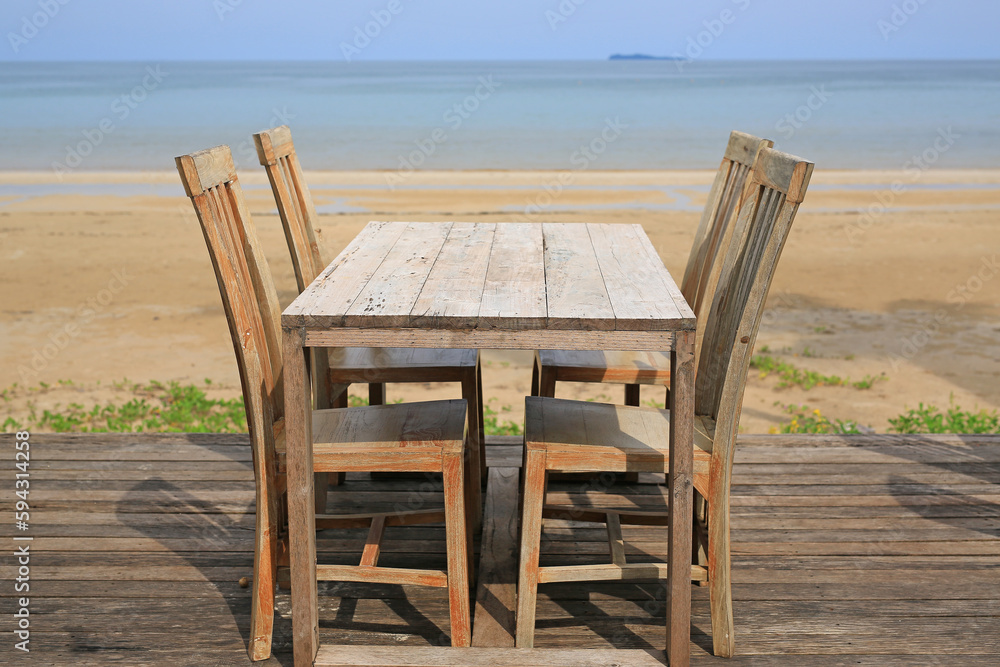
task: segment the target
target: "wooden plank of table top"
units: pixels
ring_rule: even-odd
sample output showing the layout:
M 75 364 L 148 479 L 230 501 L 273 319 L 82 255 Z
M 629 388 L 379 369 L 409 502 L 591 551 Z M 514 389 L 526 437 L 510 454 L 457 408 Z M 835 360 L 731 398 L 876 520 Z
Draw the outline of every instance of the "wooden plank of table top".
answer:
M 654 319 L 677 319 L 682 316 L 670 293 L 671 278 L 659 257 L 650 257 L 639 239 L 645 235 L 640 225 L 587 224 L 587 228 L 598 262 L 603 280 L 614 311 L 618 327 L 626 324 L 631 328 L 651 324 Z
M 686 301 L 677 283 L 671 279 L 666 281 L 666 290 L 685 322 L 688 327 L 695 317 L 694 313 Z M 638 244 L 644 251 L 649 262 L 653 264 L 659 263 L 662 264 L 662 260 L 646 234 L 643 233 L 638 235 Z
M 370 326 L 403 327 L 409 324 L 410 314 L 451 230 L 452 223 L 433 223 L 411 222 L 406 227 L 364 288 L 348 309 L 343 321 L 343 326 Z
M 586 226 L 578 224 L 552 223 L 543 223 L 545 276 L 548 317 L 548 327 L 557 329 L 584 328 L 606 330 L 615 329 L 615 314 L 601 272 L 595 250 Z
M 343 316 L 361 293 L 407 227 L 406 222 L 370 222 L 323 272 L 316 281 L 302 292 L 284 312 L 286 326 L 302 326 L 312 324 L 328 326 L 341 324 Z M 337 271 L 349 262 L 351 271 Z
M 546 292 L 543 249 L 542 225 L 537 223 L 497 223 L 480 309 L 481 324 L 490 327 L 515 328 L 540 328 L 546 324 Z
M 410 321 L 411 326 L 432 326 L 444 320 L 449 327 L 462 327 L 475 326 L 479 317 L 496 225 L 487 223 L 454 223 L 412 309 Z

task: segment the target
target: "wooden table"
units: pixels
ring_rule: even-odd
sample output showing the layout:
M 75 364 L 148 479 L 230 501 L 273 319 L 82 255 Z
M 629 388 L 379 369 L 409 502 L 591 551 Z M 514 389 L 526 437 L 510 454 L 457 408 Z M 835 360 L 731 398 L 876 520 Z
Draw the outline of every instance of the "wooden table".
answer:
M 670 511 L 666 649 L 672 666 L 685 666 L 689 663 L 690 584 L 695 317 L 640 225 L 529 223 L 432 223 L 372 222 L 282 314 L 294 652 L 296 665 L 311 665 L 319 648 L 312 460 L 306 347 L 412 347 L 502 349 L 671 350 L 671 438 L 668 476 Z

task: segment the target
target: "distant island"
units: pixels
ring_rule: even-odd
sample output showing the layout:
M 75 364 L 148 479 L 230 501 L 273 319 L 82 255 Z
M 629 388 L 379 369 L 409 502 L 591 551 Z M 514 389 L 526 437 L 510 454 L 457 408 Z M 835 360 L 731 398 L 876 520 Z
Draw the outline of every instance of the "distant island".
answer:
M 609 57 L 609 60 L 658 60 L 671 61 L 684 60 L 684 58 L 676 56 L 656 56 L 645 54 L 614 54 Z

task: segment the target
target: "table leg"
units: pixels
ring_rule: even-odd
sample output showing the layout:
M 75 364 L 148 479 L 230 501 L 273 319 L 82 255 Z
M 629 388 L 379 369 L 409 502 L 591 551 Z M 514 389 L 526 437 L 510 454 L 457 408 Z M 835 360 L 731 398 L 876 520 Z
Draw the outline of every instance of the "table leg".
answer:
M 670 522 L 669 527 L 667 611 L 666 617 L 667 635 L 666 651 L 671 667 L 687 667 L 690 661 L 691 557 L 691 537 L 693 489 L 694 377 L 694 332 L 677 332 L 671 356 L 671 389 L 669 393 L 670 423 L 670 447 L 668 477 Z
M 312 665 L 318 650 L 318 597 L 316 573 L 315 512 L 314 485 L 308 362 L 304 348 L 304 334 L 302 330 L 283 328 L 283 373 L 285 409 L 285 423 L 291 590 L 294 661 L 296 665 Z

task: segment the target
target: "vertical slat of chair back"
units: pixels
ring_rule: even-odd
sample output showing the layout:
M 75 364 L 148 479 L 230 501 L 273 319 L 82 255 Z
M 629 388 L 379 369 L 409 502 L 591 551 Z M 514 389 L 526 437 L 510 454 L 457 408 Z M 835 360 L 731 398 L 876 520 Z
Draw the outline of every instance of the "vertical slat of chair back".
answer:
M 222 146 L 176 158 L 176 163 L 187 194 L 192 199 L 211 257 L 227 317 L 240 371 L 256 465 L 262 466 L 270 473 L 267 477 L 272 480 L 275 469 L 273 425 L 283 415 L 283 399 L 281 381 L 281 354 L 278 304 L 275 289 L 239 184 L 228 147 Z
M 712 455 L 725 468 L 719 472 L 731 470 L 733 447 L 738 426 L 750 358 L 758 330 L 766 297 L 784 244 L 811 177 L 814 164 L 765 147 L 760 155 L 743 193 L 733 233 L 734 242 L 729 246 L 709 315 L 696 382 L 696 414 L 709 416 L 716 420 L 715 448 Z
M 774 142 L 737 131 L 732 131 L 725 154 L 712 186 L 698 227 L 681 286 L 682 292 L 698 318 L 699 322 L 696 335 L 696 349 L 700 351 L 705 329 L 705 321 L 721 271 L 721 262 L 732 239 L 733 225 L 731 220 L 752 168 L 761 150 L 772 146 Z
M 288 126 L 281 126 L 255 134 L 254 138 L 261 164 L 265 167 L 275 195 L 287 242 L 291 253 L 299 291 L 303 291 L 325 267 L 320 254 L 314 227 L 316 220 L 315 206 L 304 180 Z
M 709 267 L 714 260 L 722 238 L 738 202 L 748 175 L 761 149 L 772 146 L 774 142 L 737 131 L 733 131 L 711 189 L 697 230 L 681 287 L 683 294 L 696 313 L 704 296 L 703 291 L 708 279 Z

